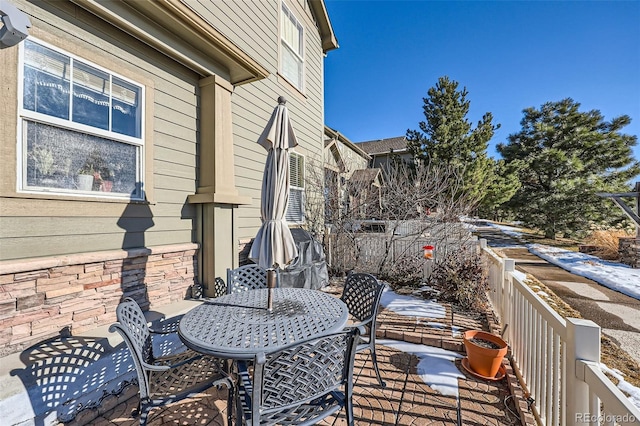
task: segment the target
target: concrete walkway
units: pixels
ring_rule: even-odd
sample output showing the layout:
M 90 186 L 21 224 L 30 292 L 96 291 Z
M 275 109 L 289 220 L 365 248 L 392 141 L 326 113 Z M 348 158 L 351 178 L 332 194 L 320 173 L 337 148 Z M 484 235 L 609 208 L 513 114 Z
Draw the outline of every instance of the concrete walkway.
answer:
M 492 227 L 479 227 L 476 232 L 480 238 L 485 238 L 489 246 L 502 253 L 507 257 L 515 260 L 517 269 L 534 277 L 543 283 L 559 297 L 576 310 L 586 319 L 592 320 L 601 327 L 603 333 L 612 338 L 625 351 L 640 364 L 640 300 L 628 296 L 610 289 L 591 280 L 571 273 L 557 266 L 551 264 L 530 252 L 517 241 Z

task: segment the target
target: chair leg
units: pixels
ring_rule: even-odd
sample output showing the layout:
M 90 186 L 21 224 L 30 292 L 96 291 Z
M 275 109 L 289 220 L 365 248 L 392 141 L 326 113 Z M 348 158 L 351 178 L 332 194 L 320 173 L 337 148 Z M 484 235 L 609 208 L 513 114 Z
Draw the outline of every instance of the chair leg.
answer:
M 377 361 L 376 349 L 375 345 L 375 341 L 373 341 L 371 347 L 371 352 L 372 360 L 377 378 L 381 387 L 384 388 L 386 387 L 386 383 L 382 380 Z
M 351 396 L 346 396 L 345 406 L 347 421 L 347 425 L 350 426 L 354 426 L 353 402 Z
M 141 403 L 140 414 L 140 418 L 139 422 L 140 426 L 146 426 L 149 415 L 150 410 L 153 408 L 151 405 Z
M 243 411 L 242 406 L 239 400 L 240 397 L 239 392 L 239 387 L 236 383 L 236 386 L 234 392 L 234 400 L 236 416 L 235 423 L 236 426 L 242 426 L 244 422 L 243 421 L 244 415 Z
M 228 390 L 227 413 L 227 425 L 229 426 L 233 426 L 233 413 L 234 407 L 233 402 L 235 398 L 235 385 L 234 387 L 230 379 L 226 385 L 226 386 Z

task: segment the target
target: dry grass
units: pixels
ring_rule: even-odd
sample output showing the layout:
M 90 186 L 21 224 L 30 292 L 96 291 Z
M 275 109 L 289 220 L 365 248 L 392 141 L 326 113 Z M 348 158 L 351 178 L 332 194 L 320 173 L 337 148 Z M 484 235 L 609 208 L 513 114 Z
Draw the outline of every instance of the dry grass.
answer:
M 551 246 L 552 246 L 572 251 L 578 251 L 578 247 L 582 244 L 582 242 L 574 239 L 557 237 L 556 239 L 552 239 L 546 238 L 541 232 L 531 230 L 524 235 L 525 242 Z
M 595 252 L 593 254 L 605 260 L 618 260 L 619 256 L 618 252 L 619 238 L 624 237 L 632 237 L 634 234 L 621 229 L 608 229 L 606 230 L 594 230 L 585 240 L 585 244 L 591 245 L 597 247 Z
M 640 371 L 638 368 L 638 364 L 628 353 L 624 351 L 613 341 L 605 335 L 601 335 L 601 362 L 610 368 L 618 370 L 623 373 L 626 381 L 636 387 L 640 387 Z M 553 291 L 536 279 L 529 275 L 525 283 L 541 297 L 552 308 L 563 318 L 582 318 L 581 314 L 553 293 Z M 608 376 L 616 385 L 619 381 L 613 377 L 608 375 Z M 545 294 L 539 294 L 537 290 L 542 290 Z

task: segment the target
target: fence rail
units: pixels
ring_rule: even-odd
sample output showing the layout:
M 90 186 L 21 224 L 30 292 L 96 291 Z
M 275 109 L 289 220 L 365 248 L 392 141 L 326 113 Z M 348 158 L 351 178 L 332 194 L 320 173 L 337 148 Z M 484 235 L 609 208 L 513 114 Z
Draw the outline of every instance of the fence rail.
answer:
M 525 283 L 525 275 L 515 270 L 515 261 L 497 256 L 482 239 L 480 243 L 483 254 L 489 265 L 489 297 L 496 313 L 503 324 L 504 338 L 511 347 L 513 366 L 522 380 L 522 385 L 535 401 L 532 407 L 536 419 L 543 425 L 577 425 L 592 424 L 630 425 L 640 423 L 640 411 L 608 378 L 600 369 L 600 327 L 591 321 L 572 318 L 563 319 Z
M 451 252 L 457 251 L 464 247 L 471 252 L 477 250 L 477 237 L 472 236 L 468 229 L 459 223 L 438 222 L 434 220 L 410 220 L 406 221 L 362 221 L 354 224 L 345 232 L 326 232 L 325 251 L 328 264 L 337 270 L 349 270 L 356 269 L 376 271 L 385 266 L 389 269 L 401 262 L 409 261 L 423 271 L 423 278 L 429 275 L 433 262 L 437 262 Z M 433 261 L 425 261 L 422 257 L 424 245 L 436 246 L 433 252 Z M 375 229 L 380 232 L 362 232 L 366 227 L 372 223 L 376 225 Z

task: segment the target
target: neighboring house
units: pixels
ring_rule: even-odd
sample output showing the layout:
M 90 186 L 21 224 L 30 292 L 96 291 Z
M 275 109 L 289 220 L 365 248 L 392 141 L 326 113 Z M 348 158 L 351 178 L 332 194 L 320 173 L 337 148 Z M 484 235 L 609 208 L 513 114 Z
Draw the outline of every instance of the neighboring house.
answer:
M 0 85 L 3 94 L 0 106 L 0 322 L 0 355 L 20 350 L 69 326 L 72 334 L 115 321 L 114 308 L 124 295 L 133 297 L 141 304 L 154 307 L 187 297 L 193 283 L 203 283 L 206 295 L 216 276 L 224 277 L 226 268 L 237 266 L 240 244 L 253 238 L 260 225 L 260 190 L 266 153 L 256 142 L 277 103 L 278 96 L 284 94 L 299 144 L 292 156 L 292 201 L 288 219 L 304 225 L 303 211 L 305 158 L 323 155 L 323 56 L 337 45 L 323 0 L 277 0 L 265 2 L 195 0 L 121 1 L 78 0 L 43 2 L 8 0 L 28 15 L 32 25 L 28 39 L 18 45 L 0 50 Z
M 325 209 L 325 222 L 331 223 L 344 212 L 348 205 L 349 201 L 349 192 L 348 183 L 354 173 L 368 167 L 371 157 L 364 151 L 339 132 L 325 125 L 324 160 L 324 167 Z
M 413 158 L 407 148 L 407 139 L 403 136 L 398 137 L 383 139 L 361 142 L 354 144 L 371 156 L 370 167 L 383 169 L 389 165 L 392 161 L 401 161 L 407 163 L 413 163 Z
M 382 196 L 381 192 L 383 184 L 383 179 L 381 169 L 377 168 L 371 168 L 369 169 L 355 170 L 348 183 L 349 209 L 352 219 L 379 219 L 382 208 Z

